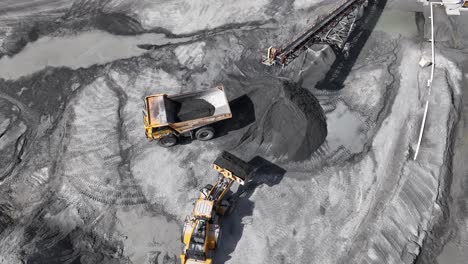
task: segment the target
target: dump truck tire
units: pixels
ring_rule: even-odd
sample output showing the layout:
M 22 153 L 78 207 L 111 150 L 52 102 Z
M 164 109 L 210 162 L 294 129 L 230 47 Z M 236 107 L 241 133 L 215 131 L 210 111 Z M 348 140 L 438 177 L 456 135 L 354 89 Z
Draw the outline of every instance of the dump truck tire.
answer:
M 173 146 L 177 144 L 177 137 L 175 135 L 171 134 L 164 136 L 159 139 L 158 144 L 163 147 L 168 148 Z
M 212 127 L 210 127 L 206 126 L 208 127 L 203 127 L 197 130 L 195 134 L 196 139 L 202 141 L 206 141 L 212 139 L 214 136 L 215 131 L 214 130 Z

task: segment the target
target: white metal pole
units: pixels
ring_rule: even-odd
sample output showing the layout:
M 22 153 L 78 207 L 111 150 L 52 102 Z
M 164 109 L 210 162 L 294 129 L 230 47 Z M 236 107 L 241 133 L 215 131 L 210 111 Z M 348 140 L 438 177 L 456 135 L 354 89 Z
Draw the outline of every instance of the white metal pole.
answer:
M 414 155 L 414 159 L 415 161 L 418 155 L 422 139 L 424 129 L 427 116 L 429 101 L 430 100 L 427 100 L 425 106 L 424 114 L 423 119 L 421 125 L 418 141 L 416 150 Z
M 431 2 L 430 4 L 430 8 L 431 30 L 431 37 L 430 39 L 431 43 L 432 61 L 430 78 L 427 83 L 428 91 L 427 97 L 428 96 L 430 96 L 432 88 L 432 84 L 434 76 L 435 68 L 435 46 L 434 23 L 434 19 L 433 6 L 437 4 L 440 5 L 444 5 L 444 3 L 442 2 Z M 419 136 L 417 145 L 413 160 L 416 160 L 419 152 L 422 139 L 426 121 L 429 103 L 429 97 L 426 101 L 423 119 L 421 124 Z

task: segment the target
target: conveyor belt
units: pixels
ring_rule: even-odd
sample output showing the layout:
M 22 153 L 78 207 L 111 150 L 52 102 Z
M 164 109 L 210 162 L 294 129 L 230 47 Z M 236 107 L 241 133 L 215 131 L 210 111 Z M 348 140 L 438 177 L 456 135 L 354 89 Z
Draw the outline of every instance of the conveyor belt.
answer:
M 294 58 L 293 54 L 298 51 L 302 49 L 307 45 L 314 43 L 320 43 L 322 36 L 326 34 L 329 30 L 338 24 L 341 20 L 359 7 L 365 4 L 368 0 L 345 0 L 341 1 L 337 8 L 336 8 L 324 17 L 317 19 L 317 22 L 311 26 L 308 30 L 299 36 L 289 43 L 276 54 L 274 56 L 273 61 L 265 61 L 264 64 L 273 64 L 276 62 L 283 65 L 288 63 L 288 59 L 292 60 Z

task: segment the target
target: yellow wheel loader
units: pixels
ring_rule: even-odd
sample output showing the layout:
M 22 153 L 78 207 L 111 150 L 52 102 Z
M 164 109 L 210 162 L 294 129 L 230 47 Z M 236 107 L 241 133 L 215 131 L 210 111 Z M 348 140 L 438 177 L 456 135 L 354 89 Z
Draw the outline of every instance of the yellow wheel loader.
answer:
M 216 249 L 220 235 L 219 217 L 226 213 L 230 206 L 229 202 L 225 197 L 231 186 L 235 182 L 243 185 L 248 176 L 252 173 L 253 167 L 249 164 L 227 152 L 223 152 L 215 161 L 212 166 L 219 174 L 217 182 L 213 185 L 208 184 L 202 189 L 199 197 L 195 204 L 191 216 L 187 216 L 184 225 L 182 237 L 182 241 L 184 244 L 184 249 L 181 255 L 181 264 L 211 264 L 213 260 L 213 251 Z
M 169 147 L 176 145 L 180 136 L 188 136 L 203 141 L 209 140 L 213 138 L 215 134 L 213 127 L 209 126 L 214 123 L 232 117 L 230 107 L 222 85 L 209 90 L 176 95 L 158 94 L 145 97 L 144 125 L 146 137 L 150 140 L 157 140 L 160 146 Z

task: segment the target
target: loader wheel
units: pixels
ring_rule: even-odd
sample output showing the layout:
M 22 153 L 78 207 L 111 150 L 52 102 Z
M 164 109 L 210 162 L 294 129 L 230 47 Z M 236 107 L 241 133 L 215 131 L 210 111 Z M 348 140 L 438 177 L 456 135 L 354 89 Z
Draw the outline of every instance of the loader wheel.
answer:
M 177 144 L 177 137 L 175 135 L 171 134 L 164 136 L 159 139 L 158 144 L 163 147 L 168 148 L 173 146 Z
M 231 215 L 234 210 L 234 206 L 235 208 L 234 204 L 231 204 L 227 209 L 225 213 L 226 217 L 227 216 Z
M 212 139 L 214 136 L 214 132 L 215 132 L 213 128 L 208 126 L 207 127 L 203 127 L 196 131 L 195 136 L 198 140 L 202 141 L 206 141 Z

